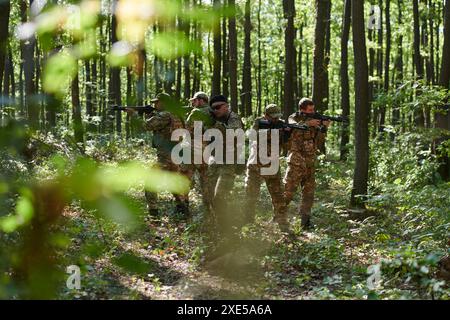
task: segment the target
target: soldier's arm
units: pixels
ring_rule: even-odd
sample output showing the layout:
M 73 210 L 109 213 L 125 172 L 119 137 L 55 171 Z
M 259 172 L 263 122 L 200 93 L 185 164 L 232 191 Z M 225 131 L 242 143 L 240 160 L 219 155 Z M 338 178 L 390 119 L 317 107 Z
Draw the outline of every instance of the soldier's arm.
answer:
M 259 130 L 259 119 L 256 119 L 252 127 L 252 129 L 257 130 Z
M 171 119 L 169 114 L 167 113 L 159 113 L 146 120 L 145 127 L 147 130 L 152 131 L 157 131 L 162 129 L 170 125 Z
M 299 119 L 298 118 L 295 114 L 293 114 L 289 116 L 288 120 L 288 124 L 305 124 Z
M 204 125 L 208 127 L 212 125 L 214 123 L 213 122 L 210 115 L 203 111 L 198 109 L 193 109 L 195 110 L 192 110 L 187 119 L 186 123 L 189 125 L 193 125 L 194 123 L 194 121 L 201 121 Z
M 243 128 L 243 124 L 241 119 L 237 116 L 235 117 L 230 118 L 227 125 L 225 125 L 226 129 L 241 129 Z

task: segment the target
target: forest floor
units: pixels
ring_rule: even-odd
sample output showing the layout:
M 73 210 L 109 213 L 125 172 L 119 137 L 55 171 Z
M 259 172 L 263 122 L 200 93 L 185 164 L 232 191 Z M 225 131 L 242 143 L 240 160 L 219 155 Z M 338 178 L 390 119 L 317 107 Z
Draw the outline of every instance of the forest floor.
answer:
M 81 290 L 61 290 L 58 298 L 65 299 L 284 299 L 355 299 L 376 298 L 434 298 L 412 277 L 411 281 L 402 281 L 398 274 L 383 279 L 375 291 L 367 289 L 368 266 L 396 256 L 398 249 L 418 248 L 400 214 L 396 212 L 395 206 L 387 209 L 370 211 L 363 214 L 347 209 L 352 172 L 347 164 L 323 158 L 318 168 L 316 198 L 312 214 L 312 221 L 315 227 L 312 231 L 302 231 L 297 211 L 298 195 L 289 208 L 291 234 L 282 233 L 272 221 L 272 208 L 267 188 L 262 186 L 256 221 L 242 229 L 242 245 L 238 251 L 215 262 L 216 266 L 205 264 L 203 260 L 207 246 L 205 238 L 201 230 L 201 199 L 196 187 L 190 192 L 192 216 L 188 221 L 172 213 L 175 208 L 170 194 L 160 194 L 162 213 L 159 218 L 151 218 L 146 213 L 143 191 L 129 193 L 140 205 L 138 219 L 139 227 L 131 232 L 124 230 L 112 222 L 102 219 L 73 203 L 64 213 L 66 224 L 64 228 L 71 239 L 69 251 L 64 253 L 65 260 L 81 267 Z M 233 212 L 238 212 L 243 203 L 244 177 L 238 176 L 234 191 L 236 195 Z M 449 297 L 448 288 L 444 288 L 444 297 Z M 436 242 L 433 249 L 441 244 Z

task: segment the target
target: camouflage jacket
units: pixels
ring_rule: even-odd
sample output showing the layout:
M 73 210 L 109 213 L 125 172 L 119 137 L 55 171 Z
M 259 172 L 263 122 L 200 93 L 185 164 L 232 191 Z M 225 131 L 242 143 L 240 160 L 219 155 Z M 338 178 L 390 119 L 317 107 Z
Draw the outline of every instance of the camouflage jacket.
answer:
M 230 111 L 229 116 L 224 119 L 214 119 L 216 120 L 212 128 L 220 130 L 223 136 L 223 151 L 224 161 L 225 163 L 228 153 L 228 157 L 232 157 L 236 160 L 239 149 L 237 145 L 237 141 L 235 137 L 234 142 L 234 148 L 231 148 L 231 146 L 227 145 L 226 132 L 227 129 L 232 129 L 234 130 L 239 129 L 243 130 L 244 126 L 242 121 L 239 115 L 232 111 Z M 236 161 L 233 163 L 237 163 Z
M 186 125 L 187 123 L 187 127 L 191 132 L 193 131 L 194 121 L 201 121 L 203 125 L 203 129 L 205 130 L 212 127 L 214 125 L 215 121 L 213 117 L 210 112 L 210 107 L 206 104 L 202 106 L 197 108 L 197 107 L 193 108 L 190 112 L 187 118 Z
M 259 156 L 257 166 L 263 166 L 260 162 L 260 157 L 270 156 L 272 151 L 271 143 L 272 139 L 271 130 L 267 129 L 267 141 L 266 145 L 267 151 L 265 155 L 263 150 L 261 150 L 261 143 L 259 139 L 259 132 L 257 137 L 256 144 L 250 145 L 250 153 L 249 160 L 253 159 L 253 157 L 258 156 L 258 149 L 261 153 Z M 279 131 L 278 147 L 278 151 L 279 155 L 283 147 L 283 132 Z M 258 132 L 259 130 L 259 120 L 266 120 L 265 116 L 256 118 L 252 128 Z M 251 165 L 253 161 L 249 161 L 249 165 Z M 278 121 L 284 123 L 283 119 Z
M 157 149 L 158 154 L 167 156 L 171 156 L 170 155 L 172 148 L 179 142 L 171 141 L 171 136 L 173 131 L 180 128 L 183 128 L 183 122 L 178 118 L 167 111 L 158 111 L 150 117 L 151 118 L 146 119 L 145 126 L 146 129 L 153 132 L 152 146 Z
M 293 130 L 290 138 L 288 144 L 288 163 L 298 163 L 305 162 L 309 165 L 314 165 L 315 160 L 318 147 L 326 138 L 326 134 L 322 132 L 318 128 L 310 127 L 308 131 L 297 130 Z M 306 124 L 306 117 L 299 115 L 299 113 L 294 113 L 289 117 L 288 122 L 292 124 Z

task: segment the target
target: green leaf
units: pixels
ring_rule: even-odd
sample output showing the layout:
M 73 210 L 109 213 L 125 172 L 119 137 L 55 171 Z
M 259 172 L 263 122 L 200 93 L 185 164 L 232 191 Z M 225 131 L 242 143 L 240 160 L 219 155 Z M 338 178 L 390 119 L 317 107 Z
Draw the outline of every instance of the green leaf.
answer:
M 32 202 L 30 198 L 23 195 L 18 201 L 16 207 L 16 214 L 9 216 L 0 218 L 0 229 L 6 233 L 10 233 L 15 231 L 22 226 L 28 224 L 31 219 L 33 218 L 34 212 L 33 206 Z
M 69 87 L 72 80 L 75 76 L 77 72 L 78 65 L 75 59 L 70 53 L 66 51 L 61 52 L 56 54 L 49 59 L 44 69 L 43 80 L 43 86 L 44 90 L 48 93 L 53 93 L 58 95 L 62 97 Z
M 153 39 L 150 45 L 149 49 L 155 53 L 155 54 L 163 59 L 170 60 L 190 53 L 191 52 L 198 52 L 201 47 L 197 42 L 191 41 L 186 37 L 184 33 L 180 32 L 166 32 L 164 33 L 156 34 Z
M 112 45 L 111 51 L 109 53 L 107 57 L 108 62 L 111 66 L 115 67 L 124 66 L 130 66 L 133 62 L 133 55 L 134 49 L 132 45 L 125 41 L 118 41 Z
M 146 168 L 141 164 L 136 162 L 132 162 L 120 166 L 120 167 L 109 168 L 103 167 L 97 174 L 97 178 L 104 187 L 112 191 L 127 191 L 131 186 L 144 185 L 145 189 L 152 192 L 160 192 L 165 191 L 173 193 L 182 194 L 188 192 L 190 187 L 190 181 L 185 176 L 175 173 L 166 171 L 156 168 Z

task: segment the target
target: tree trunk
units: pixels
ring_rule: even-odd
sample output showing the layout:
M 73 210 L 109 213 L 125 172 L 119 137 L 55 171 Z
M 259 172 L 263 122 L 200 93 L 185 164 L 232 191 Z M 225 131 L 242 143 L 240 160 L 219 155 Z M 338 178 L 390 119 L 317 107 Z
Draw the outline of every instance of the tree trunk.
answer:
M 328 4 L 327 13 L 326 35 L 325 42 L 324 68 L 325 74 L 325 79 L 326 79 L 324 83 L 325 88 L 324 89 L 326 105 L 325 110 L 327 109 L 330 102 L 329 87 L 330 82 L 329 81 L 329 74 L 328 69 L 330 61 L 331 47 L 331 10 L 332 4 L 331 0 L 330 0 Z M 325 148 L 321 151 L 325 152 Z
M 184 79 L 184 87 L 183 94 L 185 99 L 189 99 L 191 96 L 191 78 L 190 59 L 191 51 L 190 53 L 190 49 L 188 53 L 184 55 L 183 59 Z M 191 20 L 187 20 L 184 26 L 184 32 L 186 39 L 190 39 Z M 185 0 L 185 7 L 188 11 L 190 8 L 190 0 Z
M 299 30 L 300 44 L 298 52 L 297 72 L 298 74 L 298 97 L 301 99 L 304 95 L 304 93 L 303 86 L 304 88 L 303 81 L 304 78 L 303 73 L 302 59 L 303 55 L 303 41 L 302 43 L 303 37 L 303 31 L 304 25 L 303 22 L 300 26 Z
M 295 75 L 294 70 L 294 64 L 296 59 L 295 54 L 295 49 L 294 45 L 295 37 L 295 29 L 294 25 L 295 11 L 295 0 L 283 0 L 284 17 L 287 21 L 285 32 L 285 58 L 284 81 L 283 108 L 284 114 L 284 118 L 287 119 L 294 111 L 294 86 L 293 79 Z
M 1 92 L 1 88 L 3 81 L 3 77 L 7 78 L 7 75 L 4 76 L 5 72 L 4 68 L 5 66 L 5 59 L 7 52 L 7 47 L 9 28 L 9 19 L 11 6 L 10 5 L 10 0 L 0 1 L 0 94 Z
M 144 49 L 140 49 L 137 54 L 138 56 L 136 70 L 137 77 L 136 90 L 136 94 L 137 104 L 139 105 L 143 105 L 144 103 L 144 95 L 145 85 L 144 74 L 145 66 L 147 59 L 146 54 L 147 56 L 146 50 Z
M 120 67 L 112 67 L 110 71 L 111 78 L 110 85 L 110 98 L 113 104 L 122 105 L 121 98 L 121 88 L 120 71 Z M 117 19 L 114 13 L 112 17 L 111 30 L 111 44 L 115 44 L 118 40 L 117 35 Z M 122 115 L 120 111 L 116 111 L 116 132 L 120 134 L 122 130 Z
M 228 2 L 231 14 L 229 18 L 229 46 L 230 84 L 230 102 L 231 108 L 234 112 L 238 112 L 238 104 L 237 71 L 237 44 L 236 21 L 236 7 L 235 0 L 229 0 Z
M 421 37 L 420 32 L 419 9 L 419 5 L 418 0 L 413 0 L 413 25 L 414 39 L 413 43 L 414 51 L 414 60 L 413 58 L 416 74 L 416 78 L 419 80 L 423 79 L 423 64 L 422 58 L 420 52 L 420 41 Z M 415 115 L 415 122 L 417 126 L 422 127 L 424 126 L 424 117 L 422 108 L 419 105 L 419 110 L 416 110 Z M 420 92 L 417 93 L 420 94 Z
M 257 115 L 259 116 L 261 115 L 262 107 L 262 79 L 261 75 L 262 63 L 262 55 L 261 50 L 262 52 L 261 41 L 261 16 L 260 12 L 261 10 L 262 0 L 258 0 L 258 9 L 257 13 L 258 29 L 257 34 L 258 32 L 258 60 L 257 81 Z
M 423 69 L 422 58 L 420 52 L 420 36 L 421 38 L 420 32 L 419 11 L 419 7 L 418 0 L 413 0 L 413 25 L 414 39 L 413 43 L 414 49 L 414 64 L 417 78 L 420 79 L 424 78 L 423 77 Z
M 35 44 L 36 40 L 34 35 L 32 37 L 26 40 L 21 42 L 21 48 L 23 60 L 25 84 L 25 103 L 28 115 L 28 120 L 31 128 L 35 130 L 39 128 L 39 106 L 36 100 L 35 93 L 35 77 L 34 56 Z M 21 19 L 22 23 L 27 22 L 27 4 L 25 0 L 21 0 Z M 30 5 L 34 2 L 30 1 Z
M 72 97 L 72 109 L 73 125 L 75 141 L 82 144 L 83 142 L 83 129 L 81 115 L 80 93 L 79 90 L 79 79 L 78 74 L 72 81 L 71 89 Z
M 92 92 L 93 90 L 91 72 L 91 60 L 87 60 L 86 62 L 85 60 L 85 77 L 86 83 L 85 82 L 86 103 L 86 114 L 88 118 L 88 122 L 90 123 L 92 119 L 93 115 L 94 117 L 93 110 Z M 92 131 L 93 129 L 92 124 L 88 124 L 87 131 Z
M 450 0 L 447 0 L 444 9 L 444 40 L 442 55 L 442 62 L 439 83 L 441 87 L 450 89 L 450 13 Z M 443 130 L 442 137 L 435 142 L 436 145 L 448 140 L 450 138 L 448 132 L 450 129 L 450 105 L 448 99 L 442 111 L 435 114 L 435 127 Z M 450 160 L 448 154 L 444 152 L 439 157 L 441 164 L 438 170 L 442 178 L 446 181 L 450 181 Z
M 341 64 L 340 68 L 341 84 L 342 89 L 341 92 L 341 101 L 342 115 L 348 117 L 350 113 L 350 100 L 349 87 L 348 64 L 348 46 L 349 36 L 351 21 L 351 0 L 345 0 L 344 12 L 343 17 L 343 26 L 341 42 Z M 342 126 L 341 138 L 340 155 L 340 160 L 344 162 L 347 158 L 348 152 L 347 145 L 349 141 L 349 126 L 347 123 L 343 123 Z
M 389 75 L 390 65 L 391 41 L 391 35 L 390 12 L 390 0 L 386 0 L 386 44 L 385 60 L 384 67 L 384 91 L 386 95 L 389 91 L 389 83 L 390 79 Z M 384 105 L 380 107 L 380 112 L 379 131 L 380 133 L 384 132 L 385 124 L 386 107 Z
M 436 84 L 435 69 L 434 54 L 435 56 L 434 47 L 434 14 L 435 16 L 434 8 L 434 4 L 432 0 L 429 0 L 429 10 L 431 15 L 429 19 L 429 25 L 430 45 L 430 58 L 429 62 L 430 74 L 432 84 Z
M 306 86 L 306 96 L 309 97 L 311 92 L 310 83 L 311 85 L 310 76 L 310 63 L 309 54 L 309 50 L 306 50 L 306 79 L 308 79 Z
M 316 11 L 317 9 L 316 17 L 315 32 L 313 66 L 313 99 L 317 111 L 322 112 L 326 110 L 328 105 L 328 101 L 326 101 L 327 92 L 327 85 L 325 85 L 327 78 L 327 67 L 325 63 L 325 50 L 326 30 L 329 18 L 328 15 L 330 3 L 330 0 L 316 0 Z
M 132 71 L 130 67 L 126 67 L 126 76 L 127 80 L 126 85 L 126 101 L 127 105 L 132 105 L 134 104 L 132 90 Z M 131 132 L 130 117 L 127 113 L 126 121 L 125 125 L 126 139 L 127 141 L 131 136 Z
M 436 14 L 436 25 L 435 29 L 436 35 L 436 48 L 437 48 L 436 52 L 436 56 L 435 63 L 436 67 L 435 72 L 437 81 L 439 81 L 440 77 L 440 32 L 441 16 L 440 14 Z M 440 0 L 437 4 L 437 13 L 441 12 L 442 8 L 442 6 Z
M 355 167 L 352 192 L 351 195 L 351 205 L 355 206 L 364 207 L 364 198 L 367 194 L 368 182 L 369 156 L 369 144 L 368 146 L 369 136 L 368 124 L 369 118 L 369 100 L 368 77 L 368 68 L 366 46 L 365 29 L 364 0 L 352 0 L 352 27 L 355 70 Z
M 371 44 L 369 48 L 369 78 L 371 78 L 371 80 L 369 83 L 369 102 L 370 106 L 371 106 L 373 101 L 374 100 L 375 90 L 375 84 L 373 80 L 375 73 L 375 50 L 373 45 L 374 37 L 374 33 L 373 29 L 369 29 L 368 32 L 368 39 L 370 44 Z M 373 118 L 375 118 L 375 115 L 372 115 Z M 371 111 L 373 109 L 370 107 Z
M 182 99 L 181 98 L 182 72 L 182 57 L 178 57 L 177 60 L 176 76 L 175 89 L 175 98 L 178 100 Z
M 215 24 L 213 32 L 213 43 L 214 53 L 213 70 L 212 87 L 212 91 L 211 95 L 213 96 L 217 95 L 221 93 L 221 65 L 222 61 L 221 36 L 221 29 L 220 18 L 218 18 Z M 221 4 L 220 0 L 214 0 L 214 10 L 220 10 Z
M 394 67 L 395 83 L 397 87 L 400 86 L 403 80 L 403 35 L 399 33 L 397 43 L 397 55 Z M 392 125 L 397 126 L 400 122 L 400 103 L 396 103 L 393 107 L 392 114 Z M 402 19 L 402 0 L 398 0 L 397 4 L 398 8 L 398 24 L 399 28 L 403 24 Z
M 230 92 L 229 89 L 229 49 L 227 31 L 227 18 L 223 16 L 222 23 L 222 77 L 222 94 L 227 97 L 228 97 Z M 224 0 L 223 5 L 227 5 L 226 0 Z
M 1 85 L 2 83 L 0 82 L 0 94 L 1 94 L 7 99 L 6 101 L 2 101 L 3 99 L 0 95 L 0 108 L 3 104 L 3 106 L 7 106 L 10 104 L 8 101 L 10 97 L 10 93 L 13 97 L 14 93 L 14 89 L 10 90 L 10 85 L 14 78 L 13 73 L 14 75 L 14 72 L 12 60 L 11 49 L 7 50 L 6 49 L 7 53 L 5 56 L 4 71 L 4 77 L 3 88 Z M 1 118 L 2 120 L 4 111 L 0 109 L 0 120 Z M 9 114 L 10 118 L 11 117 L 15 116 L 13 114 Z
M 245 112 L 246 117 L 252 115 L 252 89 L 251 66 L 251 31 L 250 8 L 250 0 L 246 0 L 245 6 L 244 31 L 245 35 L 244 44 L 244 63 L 243 67 L 242 90 L 241 96 L 242 102 L 242 107 Z
M 192 92 L 196 92 L 200 90 L 200 86 L 202 70 L 203 68 L 201 56 L 196 52 L 194 52 L 193 71 L 193 75 Z M 195 21 L 194 20 L 193 30 L 193 34 L 196 41 L 201 42 L 202 40 L 202 33 L 199 26 L 199 22 Z M 194 0 L 194 5 L 195 7 L 198 3 Z M 200 0 L 198 5 L 202 5 L 202 1 Z

